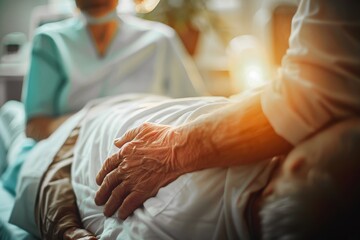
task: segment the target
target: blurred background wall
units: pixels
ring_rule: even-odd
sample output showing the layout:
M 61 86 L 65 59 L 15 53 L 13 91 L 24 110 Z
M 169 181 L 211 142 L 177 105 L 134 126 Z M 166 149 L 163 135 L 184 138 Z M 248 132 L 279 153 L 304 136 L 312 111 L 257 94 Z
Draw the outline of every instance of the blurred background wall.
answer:
M 258 85 L 272 78 L 280 64 L 288 46 L 288 38 L 290 33 L 291 19 L 296 10 L 299 0 L 161 0 L 159 5 L 151 12 L 147 14 L 137 14 L 141 17 L 152 20 L 165 22 L 176 29 L 184 44 L 196 63 L 202 75 L 210 93 L 214 95 L 228 96 Z M 2 45 L 0 51 L 1 58 L 0 67 L 0 107 L 6 99 L 20 99 L 22 80 L 27 71 L 29 51 L 33 32 L 36 26 L 40 24 L 39 19 L 52 12 L 57 13 L 63 12 L 72 13 L 74 8 L 74 0 L 0 0 L 0 37 Z M 20 50 L 10 45 L 7 49 L 4 44 L 13 41 L 23 45 Z M 118 0 L 123 5 L 118 8 L 124 10 L 124 6 L 133 0 Z M 53 21 L 50 19 L 43 19 L 43 21 Z
M 29 32 L 30 22 L 29 22 L 31 14 L 33 8 L 37 6 L 46 4 L 49 1 L 45 0 L 0 0 L 0 39 L 4 39 L 5 35 L 13 32 L 24 32 L 28 37 Z

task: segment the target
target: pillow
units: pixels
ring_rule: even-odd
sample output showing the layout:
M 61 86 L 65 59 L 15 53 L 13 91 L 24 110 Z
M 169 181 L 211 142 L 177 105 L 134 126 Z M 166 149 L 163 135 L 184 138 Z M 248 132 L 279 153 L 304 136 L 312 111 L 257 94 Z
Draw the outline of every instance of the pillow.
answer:
M 17 101 L 7 101 L 0 109 L 0 167 L 0 176 L 4 172 L 8 164 L 7 154 L 8 150 L 20 133 L 24 133 L 25 127 L 25 117 L 24 108 L 22 103 Z

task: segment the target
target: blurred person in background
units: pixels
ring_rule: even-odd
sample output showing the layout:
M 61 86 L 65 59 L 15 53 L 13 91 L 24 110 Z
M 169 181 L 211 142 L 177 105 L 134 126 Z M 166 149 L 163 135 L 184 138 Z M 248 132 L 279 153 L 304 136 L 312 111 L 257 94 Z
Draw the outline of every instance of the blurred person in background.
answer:
M 201 82 L 200 76 L 190 58 L 185 51 L 175 33 L 171 28 L 163 24 L 142 20 L 132 16 L 118 16 L 116 9 L 118 0 L 76 0 L 76 4 L 80 11 L 79 15 L 68 20 L 44 25 L 37 30 L 33 43 L 30 68 L 25 80 L 23 90 L 23 101 L 25 110 L 26 136 L 22 151 L 28 151 L 35 142 L 46 138 L 72 114 L 82 108 L 89 100 L 124 93 L 150 93 L 175 97 L 186 97 L 202 95 L 206 92 Z M 11 102 L 4 105 L 0 111 L 3 136 L 7 136 L 6 146 L 8 150 L 23 127 L 19 118 L 23 118 L 22 104 Z
M 116 11 L 118 0 L 76 0 L 76 4 L 80 11 L 79 16 L 67 21 L 45 25 L 38 30 L 33 42 L 33 46 L 30 70 L 26 79 L 23 94 L 27 123 L 26 131 L 28 136 L 37 140 L 45 138 L 72 113 L 80 109 L 91 99 L 124 93 L 141 92 L 177 97 L 199 96 L 203 89 L 199 89 L 199 78 L 188 56 L 185 52 L 173 30 L 163 24 L 141 20 L 137 18 L 124 15 L 119 17 Z

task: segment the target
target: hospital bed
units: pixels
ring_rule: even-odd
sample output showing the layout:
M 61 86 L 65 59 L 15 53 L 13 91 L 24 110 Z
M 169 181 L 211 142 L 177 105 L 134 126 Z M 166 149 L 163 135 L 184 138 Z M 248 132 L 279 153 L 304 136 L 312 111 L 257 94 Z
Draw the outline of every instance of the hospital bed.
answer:
M 294 9 L 292 4 L 290 7 L 287 3 L 285 8 L 279 9 L 274 7 L 274 3 L 271 7 L 266 10 L 272 11 L 275 9 L 280 11 L 278 12 L 274 10 L 273 21 L 269 21 L 274 24 L 271 28 L 272 32 L 267 32 L 267 38 L 264 38 L 264 41 L 274 43 L 271 41 L 280 37 L 275 33 L 277 28 L 276 24 L 280 24 L 281 21 L 279 19 L 282 17 L 289 19 L 290 14 L 293 14 Z M 0 218 L 3 222 L 7 222 L 10 216 L 10 212 L 14 205 L 14 197 L 6 191 L 3 186 L 1 182 L 0 189 L 0 196 L 5 196 L 1 198 Z M 29 233 L 18 227 L 13 225 L 8 225 L 11 231 L 16 237 L 16 239 L 32 239 L 34 238 L 33 234 Z M 55 20 L 54 18 L 50 18 L 47 16 L 45 16 L 45 20 L 39 17 L 39 15 L 35 14 L 34 20 L 31 21 L 33 25 L 43 25 L 46 21 L 50 20 L 50 22 Z M 261 25 L 264 29 L 270 26 L 268 22 L 262 22 Z M 58 20 L 62 19 L 69 16 L 68 14 L 60 14 Z M 277 63 L 279 57 L 275 56 Z M 38 8 L 37 12 L 41 12 Z M 32 216 L 24 216 L 27 217 L 34 217 Z M 271 40 L 268 39 L 269 35 Z M 0 142 L 0 148 L 2 147 Z M 273 46 L 276 48 L 278 46 Z
M 133 238 L 156 239 L 179 239 L 171 236 L 180 236 L 184 239 L 202 239 L 205 234 L 207 239 L 224 239 L 220 236 L 226 236 L 230 239 L 243 239 L 237 235 L 211 235 L 215 233 L 224 233 L 224 229 L 232 234 L 247 230 L 244 226 L 244 210 L 250 195 L 255 192 L 261 191 L 268 181 L 273 166 L 271 161 L 261 161 L 254 166 L 248 165 L 229 168 L 214 168 L 183 175 L 170 184 L 159 190 L 157 196 L 146 201 L 141 209 L 136 210 L 130 218 L 123 222 L 115 216 L 105 218 L 102 213 L 102 207 L 96 206 L 94 202 L 94 195 L 97 188 L 94 177 L 106 156 L 118 150 L 113 145 L 113 140 L 146 119 L 161 124 L 180 124 L 185 121 L 189 121 L 228 104 L 230 100 L 224 98 L 180 99 L 175 102 L 159 96 L 124 95 L 101 103 L 96 111 L 83 111 L 76 115 L 68 121 L 46 141 L 41 142 L 36 154 L 31 162 L 26 162 L 22 171 L 22 178 L 19 194 L 15 202 L 15 211 L 17 215 L 16 223 L 34 234 L 38 234 L 36 225 L 30 223 L 34 221 L 34 205 L 39 186 L 35 183 L 43 177 L 42 173 L 48 168 L 49 164 L 59 158 L 59 166 L 67 161 L 70 156 L 67 151 L 62 151 L 65 145 L 73 146 L 74 152 L 73 157 L 78 159 L 73 162 L 72 176 L 75 193 L 78 197 L 77 201 L 84 226 L 96 234 L 106 239 L 114 239 L 119 236 L 123 239 Z M 352 134 L 330 137 L 327 133 L 324 143 L 337 144 L 334 151 L 341 149 L 341 142 L 359 141 L 359 124 L 355 129 L 347 132 Z M 85 115 L 90 116 L 81 126 L 79 138 L 75 144 L 73 137 L 74 129 Z M 214 215 L 218 216 L 215 221 L 231 220 L 225 222 L 230 224 L 222 229 L 209 224 L 208 219 L 214 219 Z M 19 238 L 32 237 L 18 229 L 12 233 L 18 234 Z M 102 129 L 99 124 L 109 127 L 106 123 L 115 123 L 116 127 Z M 50 206 L 52 198 L 47 199 L 46 193 L 42 199 L 49 201 L 50 213 L 55 208 Z M 69 208 L 63 206 L 55 211 L 67 211 Z M 51 181 L 40 187 L 45 189 L 50 187 Z M 314 144 L 307 143 L 312 154 Z M 320 146 L 323 152 L 328 146 L 324 144 Z M 155 227 L 156 231 L 152 232 L 147 230 Z M 49 221 L 44 221 L 43 229 Z M 105 134 L 110 138 L 101 138 Z M 333 153 L 324 155 L 333 157 Z M 37 161 L 40 155 L 43 161 Z M 119 133 L 112 130 L 119 128 Z M 8 199 L 8 194 L 1 195 Z M 320 143 L 317 137 L 315 143 Z M 211 228 L 211 231 L 201 230 Z M 316 156 L 325 156 L 317 153 Z M 7 217 L 10 211 L 5 212 Z M 59 200 L 66 204 L 65 200 Z M 49 217 L 56 215 L 51 213 Z M 102 116 L 93 118 L 91 116 Z M 11 217 L 15 214 L 13 210 Z M 49 145 L 54 147 L 49 149 Z

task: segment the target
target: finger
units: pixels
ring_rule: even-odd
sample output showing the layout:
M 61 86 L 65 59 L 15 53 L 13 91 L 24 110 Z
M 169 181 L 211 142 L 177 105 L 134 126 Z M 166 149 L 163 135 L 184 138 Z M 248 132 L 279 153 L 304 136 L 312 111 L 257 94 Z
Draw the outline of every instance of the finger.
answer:
M 121 148 L 125 143 L 129 142 L 135 138 L 138 134 L 140 130 L 140 128 L 139 127 L 130 130 L 125 133 L 121 138 L 115 139 L 114 143 L 116 147 Z
M 139 192 L 133 192 L 129 194 L 123 201 L 118 212 L 118 217 L 123 220 L 124 220 L 129 216 L 138 208 L 142 206 L 143 202 L 149 197 Z
M 104 179 L 108 173 L 112 171 L 121 163 L 123 159 L 119 153 L 115 153 L 108 158 L 106 159 L 96 177 L 96 183 L 99 185 L 101 185 Z
M 109 199 L 106 203 L 104 209 L 104 214 L 107 218 L 108 217 L 112 216 L 119 207 L 120 207 L 128 192 L 127 193 L 126 189 L 123 184 L 120 184 L 113 190 Z
M 122 180 L 118 170 L 117 169 L 113 171 L 106 176 L 100 187 L 96 193 L 95 200 L 96 205 L 101 206 L 99 205 L 104 205 L 109 198 L 113 190 L 120 184 Z

